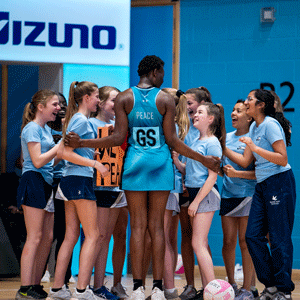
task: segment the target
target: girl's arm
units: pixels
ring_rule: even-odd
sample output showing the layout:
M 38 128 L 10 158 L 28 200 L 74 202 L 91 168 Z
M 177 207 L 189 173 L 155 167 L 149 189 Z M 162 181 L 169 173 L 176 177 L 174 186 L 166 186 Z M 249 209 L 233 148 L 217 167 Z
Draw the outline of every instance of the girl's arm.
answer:
M 196 214 L 199 204 L 208 194 L 212 189 L 214 185 L 216 182 L 218 174 L 208 169 L 208 177 L 204 184 L 197 194 L 195 198 L 188 208 L 188 214 L 192 217 L 194 217 Z
M 225 147 L 223 154 L 224 155 L 230 159 L 232 161 L 240 166 L 244 168 L 247 168 L 254 159 L 254 157 L 250 148 L 248 147 L 247 146 L 243 154 L 238 153 L 232 150 L 227 147 Z
M 66 146 L 63 145 L 63 143 L 59 143 L 61 144 L 58 151 L 57 155 L 59 159 L 64 159 L 68 161 L 77 165 L 91 167 L 95 168 L 101 173 L 102 177 L 109 175 L 109 170 L 102 164 L 96 160 L 89 159 L 81 156 L 73 151 L 74 149 L 70 147 Z
M 234 166 L 229 165 L 225 165 L 223 168 L 224 174 L 228 176 L 229 177 L 240 178 L 252 180 L 256 180 L 255 171 L 256 170 L 247 170 L 249 171 L 243 170 L 237 170 L 232 167 Z
M 28 149 L 30 156 L 30 157 L 35 168 L 39 169 L 48 163 L 56 156 L 59 146 L 59 144 L 55 145 L 53 148 L 46 152 L 42 154 L 41 151 L 41 144 L 38 142 L 28 142 L 27 147 L 28 145 Z
M 273 147 L 274 152 L 269 151 L 255 145 L 250 137 L 244 137 L 240 138 L 240 141 L 244 143 L 249 147 L 251 151 L 256 153 L 265 159 L 271 162 L 272 163 L 283 166 L 286 166 L 288 162 L 287 153 L 285 144 L 283 140 L 278 140 L 272 144 L 272 149 Z
M 179 153 L 175 152 L 177 151 L 172 151 L 172 158 L 175 165 L 179 172 L 183 175 L 187 174 L 186 173 L 186 165 L 179 160 Z

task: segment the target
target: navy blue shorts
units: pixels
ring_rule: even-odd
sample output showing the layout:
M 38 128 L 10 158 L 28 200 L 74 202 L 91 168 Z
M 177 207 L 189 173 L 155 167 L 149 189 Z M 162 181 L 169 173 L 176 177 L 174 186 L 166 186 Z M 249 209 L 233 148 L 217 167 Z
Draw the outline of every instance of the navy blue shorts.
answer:
M 240 217 L 249 216 L 252 201 L 252 197 L 244 197 L 242 198 L 222 198 L 221 201 L 220 215 L 223 216 Z
M 110 208 L 118 199 L 120 195 L 120 198 L 123 194 L 122 192 L 106 191 L 102 191 L 96 190 L 95 193 L 97 201 L 97 207 Z
M 188 207 L 189 206 L 191 202 L 189 201 L 191 200 L 189 195 L 187 194 L 189 193 L 183 194 L 184 193 L 179 193 L 179 206 L 182 207 L 180 206 L 184 207 Z
M 96 201 L 96 197 L 93 188 L 93 178 L 91 177 L 77 176 L 74 175 L 70 176 L 62 177 L 58 187 L 58 189 L 55 198 L 67 201 L 72 200 L 81 200 L 79 199 L 91 200 Z
M 47 206 L 48 201 L 51 196 L 52 190 L 52 186 L 47 183 L 43 177 L 41 173 L 34 171 L 26 171 L 22 176 L 18 187 L 17 194 L 17 204 L 19 208 L 23 205 L 36 208 L 43 209 Z

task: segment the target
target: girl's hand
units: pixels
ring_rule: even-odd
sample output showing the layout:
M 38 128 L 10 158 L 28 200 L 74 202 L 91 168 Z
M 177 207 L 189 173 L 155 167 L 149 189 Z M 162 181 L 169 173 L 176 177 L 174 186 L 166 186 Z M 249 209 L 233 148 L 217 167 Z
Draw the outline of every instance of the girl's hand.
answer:
M 194 201 L 189 205 L 188 209 L 188 213 L 190 217 L 194 217 L 196 215 L 199 204 Z
M 255 145 L 250 137 L 242 137 L 238 140 L 244 143 L 249 147 L 251 151 L 254 151 L 254 149 L 256 145 Z
M 104 177 L 108 176 L 110 172 L 109 171 L 103 164 L 97 161 L 96 162 L 94 168 L 99 171 L 102 177 Z
M 178 159 L 179 155 L 180 154 L 175 151 L 172 151 L 171 154 L 173 160 L 176 159 Z
M 229 177 L 236 177 L 236 170 L 230 165 L 225 165 L 223 168 L 223 172 Z
M 94 150 L 94 161 L 99 154 L 100 156 L 100 152 L 96 150 L 95 152 Z
M 106 124 L 105 127 L 108 127 L 108 131 L 109 135 L 113 134 L 114 130 L 114 126 L 111 124 Z

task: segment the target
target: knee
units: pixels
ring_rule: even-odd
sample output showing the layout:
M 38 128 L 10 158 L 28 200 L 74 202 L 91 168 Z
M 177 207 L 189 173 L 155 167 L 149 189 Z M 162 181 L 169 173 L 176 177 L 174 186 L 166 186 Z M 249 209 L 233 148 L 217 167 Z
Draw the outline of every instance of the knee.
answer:
M 67 232 L 65 235 L 63 243 L 67 243 L 67 244 L 71 245 L 72 248 L 74 248 L 78 240 L 80 235 L 79 230 L 77 233 L 77 231 L 75 232 Z
M 237 240 L 236 238 L 224 238 L 223 241 L 223 250 L 231 250 L 236 248 Z
M 246 247 L 246 239 L 245 235 L 241 236 L 239 235 L 238 239 L 239 237 L 239 244 L 240 248 L 245 247 Z

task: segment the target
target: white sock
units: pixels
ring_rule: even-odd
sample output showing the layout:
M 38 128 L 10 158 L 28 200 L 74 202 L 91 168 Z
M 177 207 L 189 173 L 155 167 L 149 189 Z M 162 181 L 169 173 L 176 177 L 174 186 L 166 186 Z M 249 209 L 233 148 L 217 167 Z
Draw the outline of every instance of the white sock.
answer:
M 168 292 L 173 293 L 176 289 L 177 288 L 174 288 L 170 289 L 164 289 Z

